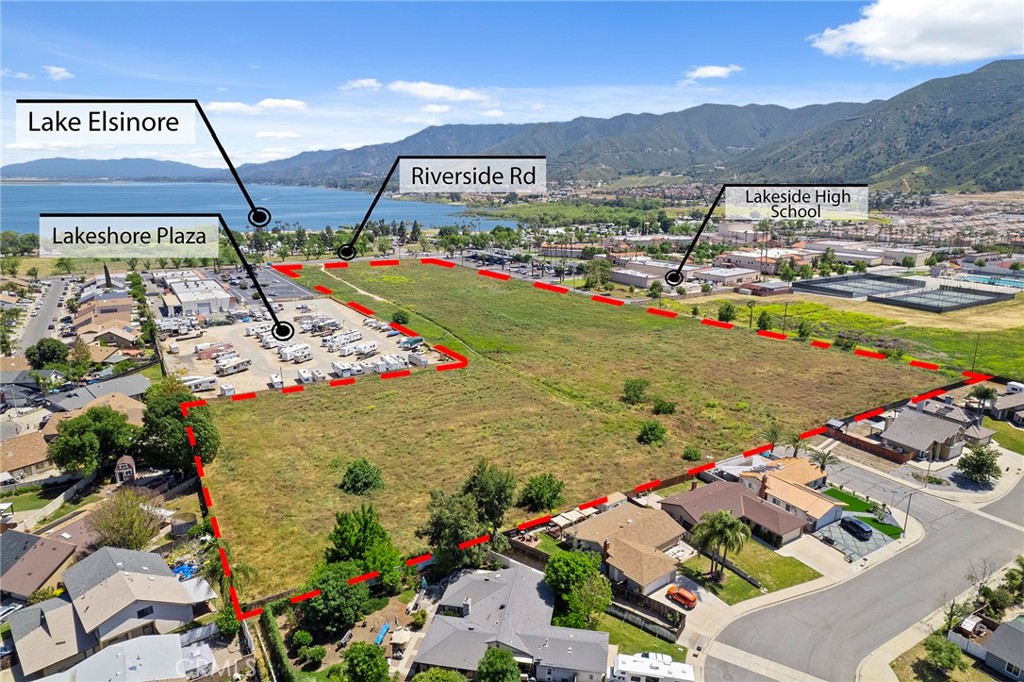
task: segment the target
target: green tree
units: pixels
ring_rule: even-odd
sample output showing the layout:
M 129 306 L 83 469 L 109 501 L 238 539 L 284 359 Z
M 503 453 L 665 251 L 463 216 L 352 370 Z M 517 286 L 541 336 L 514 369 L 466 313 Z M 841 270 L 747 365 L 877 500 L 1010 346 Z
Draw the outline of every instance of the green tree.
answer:
M 235 616 L 233 604 L 228 600 L 224 600 L 224 602 L 214 618 L 214 622 L 217 626 L 221 634 L 231 640 L 235 637 L 240 629 L 241 625 Z
M 664 443 L 667 435 L 667 428 L 655 419 L 642 422 L 640 431 L 637 437 L 638 442 L 645 445 L 660 445 Z
M 754 310 L 756 305 L 754 301 L 749 300 L 744 304 L 748 309 L 749 313 L 748 328 L 752 328 L 753 322 L 753 316 Z
M 696 318 L 700 316 L 700 310 L 698 305 L 694 304 L 691 308 L 691 313 L 692 317 Z
M 467 678 L 459 672 L 452 670 L 447 670 L 440 668 L 430 668 L 429 670 L 417 674 L 412 678 L 412 682 L 468 682 Z
M 760 430 L 762 437 L 774 448 L 783 438 L 783 433 L 780 427 L 774 423 Z
M 532 512 L 539 512 L 556 508 L 563 500 L 564 482 L 548 472 L 530 477 L 524 486 L 516 504 Z
M 905 268 L 911 268 L 915 266 L 915 261 L 913 257 L 908 255 L 903 257 L 901 261 L 901 266 Z
M 999 453 L 993 447 L 975 444 L 967 444 L 968 452 L 961 455 L 958 460 L 957 467 L 960 474 L 972 481 L 981 485 L 988 486 L 1001 477 L 1003 472 L 998 463 Z
M 485 459 L 480 459 L 463 486 L 461 493 L 471 495 L 475 500 L 480 516 L 480 521 L 489 525 L 492 534 L 496 534 L 502 523 L 506 512 L 512 505 L 515 498 L 516 480 L 513 472 L 488 463 Z
M 349 682 L 388 682 L 390 675 L 388 664 L 382 648 L 367 642 L 356 642 L 351 645 L 345 656 L 345 671 Z
M 596 629 L 597 623 L 594 615 L 602 613 L 607 609 L 612 600 L 611 585 L 607 577 L 599 573 L 588 575 L 582 582 L 574 586 L 568 597 L 568 611 L 585 629 Z
M 984 384 L 979 384 L 972 388 L 968 396 L 978 400 L 983 412 L 998 396 L 998 392 L 991 386 Z
M 797 335 L 802 340 L 807 340 L 813 335 L 813 326 L 808 320 L 801 320 L 797 329 Z
M 380 522 L 378 513 L 373 505 L 362 504 L 360 508 L 334 514 L 336 523 L 328 537 L 329 545 L 325 551 L 325 559 L 331 563 L 362 560 L 366 551 L 370 546 L 383 542 L 390 542 L 389 534 Z
M 560 552 L 551 557 L 545 567 L 545 582 L 555 595 L 563 607 L 568 606 L 569 595 L 579 586 L 585 583 L 589 576 L 600 574 L 601 557 L 595 553 L 587 551 L 574 550 L 569 552 Z
M 405 310 L 401 309 L 394 311 L 391 317 L 391 321 L 402 325 L 406 325 L 410 323 L 410 317 L 409 313 Z
M 39 271 L 38 267 L 33 266 L 26 270 L 26 275 L 34 281 L 38 280 Z
M 701 292 L 705 294 L 710 293 L 713 289 L 713 285 L 705 282 L 701 284 L 700 288 Z
M 796 274 L 793 268 L 788 262 L 784 262 L 779 268 L 777 272 L 778 277 L 784 282 L 791 282 L 796 278 Z
M 251 584 L 258 576 L 258 570 L 247 562 L 236 560 L 231 547 L 226 541 L 221 540 L 218 546 L 213 543 L 209 543 L 202 555 L 201 573 L 210 583 L 218 588 L 223 599 L 227 600 L 229 593 L 229 587 L 233 585 L 238 590 L 244 589 L 247 584 Z M 230 579 L 224 568 L 218 549 L 223 549 L 231 570 Z
M 463 567 L 478 567 L 482 565 L 485 557 L 485 545 L 480 545 L 464 550 L 457 548 L 460 543 L 480 537 L 488 532 L 486 524 L 480 520 L 481 516 L 475 498 L 471 495 L 456 495 L 437 490 L 432 492 L 428 507 L 429 518 L 426 524 L 415 531 L 417 536 L 427 540 L 432 549 L 439 571 L 446 572 Z
M 348 580 L 363 574 L 361 565 L 352 561 L 317 565 L 303 591 L 320 590 L 320 597 L 302 602 L 297 609 L 310 630 L 326 639 L 332 639 L 341 635 L 365 615 L 364 606 L 369 598 L 369 589 L 366 581 L 349 585 Z
M 61 272 L 70 275 L 74 267 L 73 261 L 69 258 L 65 257 L 61 257 L 56 260 L 53 267 L 55 271 Z
M 1006 571 L 1002 585 L 1013 596 L 1015 603 L 1021 603 L 1024 599 L 1024 555 L 1018 555 L 1014 560 L 1014 564 Z
M 361 458 L 349 463 L 340 485 L 341 489 L 348 493 L 356 495 L 366 495 L 385 486 L 384 480 L 380 469 L 372 464 L 366 458 Z
M 209 410 L 202 408 L 190 409 L 187 417 L 182 416 L 181 403 L 196 400 L 190 390 L 173 377 L 167 377 L 162 382 L 152 385 L 143 396 L 146 407 L 143 419 L 143 428 L 139 440 L 140 449 L 150 465 L 185 471 L 194 465 L 194 456 L 198 455 L 204 464 L 213 461 L 219 449 L 220 437 Z M 186 430 L 191 425 L 196 443 L 195 447 L 190 444 Z
M 798 273 L 799 278 L 805 280 L 813 278 L 814 272 L 810 264 L 805 263 L 799 268 Z
M 948 676 L 948 672 L 955 670 L 965 670 L 969 665 L 963 658 L 961 650 L 958 646 L 941 635 L 934 634 L 925 639 L 924 646 L 928 661 L 934 666 Z
M 730 301 L 722 301 L 718 307 L 718 320 L 724 322 L 731 322 L 736 319 L 737 315 L 736 306 Z
M 58 424 L 58 436 L 48 445 L 48 456 L 61 471 L 89 474 L 99 468 L 111 465 L 120 457 L 128 452 L 138 435 L 139 428 L 129 423 L 125 415 L 107 406 L 98 406 L 88 410 L 80 416 L 65 420 Z
M 625 381 L 623 390 L 622 401 L 631 405 L 636 405 L 642 403 L 647 399 L 645 393 L 650 383 L 644 379 L 629 379 Z
M 611 271 L 611 263 L 609 259 L 605 258 L 595 259 L 586 262 L 585 267 L 585 277 L 584 288 L 591 289 L 599 289 L 607 287 L 610 281 Z
M 25 356 L 31 366 L 35 369 L 41 369 L 48 365 L 55 364 L 66 364 L 68 357 L 68 347 L 59 340 L 51 338 L 44 338 L 35 344 L 25 349 Z
M 489 647 L 479 662 L 477 668 L 477 682 L 518 682 L 520 678 L 520 670 L 511 652 L 505 649 Z
M 12 356 L 17 348 L 11 336 L 8 326 L 5 323 L 0 329 L 0 356 Z
M 108 501 L 101 505 L 88 516 L 86 523 L 96 538 L 95 544 L 100 547 L 112 547 L 139 551 L 146 547 L 159 530 L 160 522 L 158 517 L 143 506 L 147 503 L 146 497 L 130 488 L 121 488 Z
M 647 294 L 649 298 L 660 300 L 663 294 L 664 288 L 660 280 L 656 280 L 652 282 L 648 290 Z
M 759 330 L 769 330 L 772 325 L 772 317 L 767 311 L 763 310 L 762 311 L 759 316 L 757 321 L 757 325 Z
M 697 546 L 710 555 L 712 563 L 711 567 L 712 575 L 720 580 L 724 570 L 724 563 L 719 562 L 716 557 L 725 561 L 729 552 L 739 552 L 751 536 L 750 527 L 735 517 L 727 510 L 719 510 L 714 512 L 706 512 L 692 530 L 692 539 Z
M 327 652 L 325 647 L 321 645 L 309 646 L 304 647 L 299 650 L 299 658 L 306 662 L 305 668 L 311 670 L 315 670 L 319 668 Z
M 292 635 L 292 646 L 297 649 L 301 649 L 303 647 L 311 645 L 313 642 L 313 637 L 311 633 L 306 630 L 298 629 Z
M 856 260 L 853 265 L 854 270 L 859 273 L 864 273 L 868 270 L 868 265 L 866 261 L 860 260 Z
M 58 591 L 56 587 L 51 586 L 47 587 L 42 587 L 32 592 L 29 596 L 27 603 L 29 605 L 33 605 L 58 596 Z

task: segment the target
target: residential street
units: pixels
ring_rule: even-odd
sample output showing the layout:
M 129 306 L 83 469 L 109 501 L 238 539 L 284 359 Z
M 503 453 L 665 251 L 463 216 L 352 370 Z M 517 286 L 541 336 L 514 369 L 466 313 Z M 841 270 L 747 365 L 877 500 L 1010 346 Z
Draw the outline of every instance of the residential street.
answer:
M 860 575 L 832 588 L 762 609 L 736 621 L 724 629 L 715 640 L 753 655 L 744 665 L 753 680 L 768 670 L 757 657 L 809 673 L 813 677 L 835 682 L 854 679 L 859 662 L 885 642 L 939 608 L 942 595 L 954 596 L 970 586 L 966 577 L 983 558 L 1001 566 L 1022 551 L 1023 531 L 955 506 L 919 491 L 909 498 L 914 489 L 844 463 L 830 472 L 830 480 L 871 496 L 904 510 L 909 500 L 912 515 L 922 523 L 928 533 L 923 540 Z M 715 657 L 714 643 L 705 664 L 704 680 L 742 679 L 736 669 L 736 658 L 722 651 L 722 660 Z M 1019 523 L 1024 483 L 1019 483 L 1010 494 L 986 508 L 987 513 Z
M 35 344 L 40 340 L 47 337 L 49 332 L 47 328 L 58 311 L 58 303 L 63 287 L 60 277 L 52 277 L 53 284 L 43 296 L 42 305 L 36 317 L 28 316 L 28 310 L 25 314 L 25 323 L 19 343 L 20 348 L 24 349 Z

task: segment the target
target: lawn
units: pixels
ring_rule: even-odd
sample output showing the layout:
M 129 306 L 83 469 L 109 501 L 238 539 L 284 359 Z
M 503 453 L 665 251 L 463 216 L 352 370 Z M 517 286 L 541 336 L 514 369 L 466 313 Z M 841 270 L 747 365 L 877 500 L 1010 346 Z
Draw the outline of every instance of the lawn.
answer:
M 826 495 L 843 502 L 846 503 L 845 511 L 852 512 L 866 512 L 870 510 L 871 504 L 859 497 L 845 491 L 840 490 L 836 488 L 829 488 L 823 492 Z
M 611 644 L 618 645 L 620 654 L 629 655 L 637 653 L 649 652 L 665 654 L 671 656 L 675 662 L 686 662 L 687 651 L 686 647 L 665 641 L 650 634 L 632 625 L 607 614 L 599 614 L 597 618 L 598 622 L 598 630 L 609 633 L 609 640 Z
M 1015 427 L 1009 423 L 1004 421 L 999 421 L 986 417 L 984 421 L 984 426 L 996 430 L 997 434 L 993 437 L 995 441 L 1005 448 L 1020 454 L 1024 455 L 1024 430 Z
M 158 382 L 164 377 L 162 365 L 159 362 L 140 371 L 140 373 L 154 383 Z
M 794 558 L 781 556 L 756 540 L 751 539 L 738 554 L 727 556 L 728 560 L 759 581 L 766 592 L 773 592 L 818 578 L 821 574 Z M 727 569 L 725 573 L 726 578 L 724 584 L 717 584 L 702 577 L 710 570 L 710 559 L 702 555 L 698 555 L 684 562 L 682 569 L 686 576 L 696 581 L 730 605 L 761 595 L 763 593 L 745 580 Z
M 362 263 L 330 274 L 310 268 L 303 283 L 331 287 L 339 300 L 360 302 L 387 320 L 400 302 L 412 314 L 409 326 L 433 344 L 438 342 L 470 357 L 468 368 L 452 372 L 423 371 L 390 383 L 367 377 L 346 388 L 310 387 L 298 395 L 263 393 L 252 402 L 210 401 L 222 439 L 221 453 L 206 469 L 220 527 L 239 558 L 261 569 L 249 598 L 300 586 L 321 554 L 335 513 L 366 501 L 376 505 L 398 544 L 409 553 L 425 548 L 413 531 L 425 521 L 429 491 L 458 487 L 477 458 L 486 457 L 510 468 L 521 482 L 536 473 L 551 472 L 565 480 L 566 507 L 649 480 L 678 475 L 693 465 L 679 456 L 691 444 L 709 459 L 735 454 L 761 441 L 761 427 L 774 422 L 788 432 L 804 431 L 830 419 L 933 388 L 938 382 L 933 373 L 890 362 L 883 363 L 707 327 L 688 319 L 671 320 L 646 314 L 641 307 L 612 308 L 575 295 L 542 292 L 521 281 L 497 282 L 460 267 L 450 270 L 404 262 L 400 268 L 370 268 Z M 630 407 L 619 400 L 624 380 L 640 376 L 651 382 L 647 393 L 677 403 L 676 414 L 657 417 L 670 431 L 665 447 L 642 447 L 635 441 L 641 421 L 653 418 L 650 405 Z M 336 487 L 348 462 L 364 456 L 383 470 L 386 487 L 364 499 L 345 494 Z M 521 509 L 506 515 L 506 526 L 533 517 Z M 809 389 L 841 385 L 843 391 Z
M 1 497 L 0 501 L 7 503 L 12 503 L 14 512 L 35 510 L 44 507 L 51 502 L 71 486 L 69 485 L 58 485 L 20 494 Z
M 951 672 L 947 675 L 934 667 L 928 662 L 926 652 L 922 641 L 890 663 L 891 668 L 900 682 L 995 682 L 1001 678 L 990 675 L 982 666 L 980 662 L 965 654 L 964 658 L 971 666 L 967 670 Z
M 862 520 L 872 527 L 893 539 L 897 539 L 902 536 L 903 531 L 900 527 L 893 525 L 880 522 L 874 519 L 875 518 L 862 517 Z
M 567 550 L 563 549 L 556 540 L 545 533 L 539 533 L 538 536 L 539 542 L 536 548 L 537 549 L 551 556 L 561 553 L 567 552 Z

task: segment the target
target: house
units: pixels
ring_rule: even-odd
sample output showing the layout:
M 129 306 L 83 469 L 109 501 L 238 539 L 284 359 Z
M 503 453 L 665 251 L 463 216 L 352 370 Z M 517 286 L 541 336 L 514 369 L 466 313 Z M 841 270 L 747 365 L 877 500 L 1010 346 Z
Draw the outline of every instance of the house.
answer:
M 10 530 L 0 535 L 0 595 L 26 601 L 32 593 L 42 588 L 55 586 L 62 571 L 70 565 L 76 549 L 74 545 L 58 540 L 46 538 L 14 530 Z
M 106 344 L 120 348 L 127 348 L 135 345 L 140 337 L 139 333 L 129 325 L 126 326 L 112 327 L 95 334 L 92 341 L 96 343 Z
M 121 682 L 152 682 L 193 679 L 211 674 L 216 665 L 212 650 L 208 644 L 200 643 L 187 646 L 182 646 L 182 635 L 168 634 L 144 636 L 110 645 L 67 670 L 46 677 L 44 682 L 78 682 L 86 680 L 117 680 Z
M 705 513 L 726 510 L 749 526 L 753 534 L 778 547 L 800 537 L 806 524 L 804 519 L 759 497 L 743 484 L 729 481 L 716 481 L 707 485 L 667 497 L 661 503 L 661 509 L 682 525 L 689 531 L 699 522 Z
M 216 597 L 209 585 L 200 578 L 180 582 L 158 554 L 105 547 L 66 569 L 61 578 L 68 592 L 60 597 L 47 600 L 13 613 L 9 619 L 15 646 L 25 675 L 50 675 L 67 669 L 96 652 L 112 644 L 144 635 L 165 634 L 193 620 L 196 607 Z
M 793 483 L 771 474 L 767 474 L 761 478 L 761 486 L 758 491 L 758 496 L 806 520 L 805 532 L 815 532 L 826 525 L 840 520 L 843 514 L 844 503 L 805 486 Z
M 997 431 L 982 426 L 982 415 L 953 404 L 950 397 L 948 401 L 928 400 L 918 404 L 920 410 L 927 414 L 942 418 L 961 425 L 965 426 L 964 438 L 969 443 L 981 445 L 988 445 Z
M 1024 411 L 1024 392 L 1018 392 L 1016 393 L 1009 393 L 998 396 L 990 405 L 988 409 L 988 413 L 992 418 L 1003 421 L 1011 420 L 1014 414 L 1019 415 Z
M 583 548 L 600 553 L 604 551 L 606 543 L 616 538 L 659 550 L 664 550 L 676 544 L 683 535 L 683 528 L 670 516 L 662 511 L 627 503 L 618 506 L 584 520 L 568 531 L 580 544 Z
M 13 370 L 0 371 L 0 401 L 12 407 L 26 407 L 32 405 L 34 400 L 42 396 L 42 390 L 33 370 L 29 369 Z
M 797 457 L 788 457 L 774 460 L 765 460 L 761 466 L 755 466 L 738 474 L 738 480 L 749 489 L 756 492 L 760 489 L 762 477 L 769 474 L 786 481 L 813 489 L 818 489 L 825 486 L 827 481 L 827 473 L 809 460 Z
M 628 589 L 648 595 L 673 582 L 678 568 L 678 562 L 664 553 L 646 545 L 619 538 L 613 538 L 606 543 L 603 555 L 604 560 L 608 567 L 608 578 L 615 583 L 624 583 Z
M 0 446 L 0 472 L 6 473 L 14 479 L 21 479 L 53 469 L 53 464 L 49 457 L 48 450 L 48 445 L 40 431 L 32 431 L 9 439 L 5 439 Z
M 137 399 L 141 397 L 150 386 L 150 381 L 140 373 L 126 375 L 76 388 L 66 392 L 51 395 L 48 399 L 51 409 L 62 412 L 66 412 L 83 408 L 99 398 L 115 393 L 120 393 L 130 398 Z
M 893 416 L 886 417 L 886 427 L 878 436 L 882 443 L 898 452 L 909 453 L 914 457 L 942 461 L 946 461 L 961 455 L 965 442 L 965 434 L 967 429 L 963 424 L 928 413 L 919 404 L 915 406 L 908 405 L 902 408 Z
M 1003 624 L 977 613 L 969 616 L 947 633 L 947 639 L 954 643 L 966 653 L 982 661 L 991 669 L 1012 680 L 1024 680 L 1024 616 L 1020 616 Z
M 578 682 L 602 682 L 607 674 L 609 641 L 607 633 L 554 626 L 550 625 L 554 607 L 554 595 L 544 582 L 542 573 L 524 565 L 512 563 L 510 567 L 496 571 L 479 571 L 464 574 L 447 588 L 422 642 L 412 668 L 413 672 L 420 672 L 436 667 L 458 671 L 471 679 L 476 679 L 477 664 L 490 646 L 510 650 L 524 673 L 538 680 L 574 680 Z
M 109 407 L 115 411 L 124 414 L 127 418 L 128 423 L 142 427 L 145 410 L 145 404 L 120 392 L 114 392 L 95 398 L 80 408 L 66 412 L 59 412 L 53 413 L 40 430 L 47 443 L 52 442 L 58 434 L 60 424 L 64 421 L 80 416 L 95 407 Z
M 126 313 L 107 313 L 109 314 L 82 315 L 76 318 L 71 326 L 78 335 L 95 334 L 107 328 L 117 328 L 131 324 L 131 316 Z

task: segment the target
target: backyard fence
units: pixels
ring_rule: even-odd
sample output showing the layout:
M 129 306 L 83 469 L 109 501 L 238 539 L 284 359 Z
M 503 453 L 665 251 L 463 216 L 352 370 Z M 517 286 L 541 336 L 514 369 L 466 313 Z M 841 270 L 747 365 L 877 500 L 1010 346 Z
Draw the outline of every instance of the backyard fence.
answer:
M 613 602 L 606 610 L 607 614 L 625 622 L 668 642 L 676 642 L 678 635 L 682 630 L 685 617 L 680 622 L 679 628 L 675 631 L 661 624 L 652 621 L 640 614 Z
M 31 515 L 23 520 L 24 527 L 29 530 L 37 523 L 46 518 L 55 512 L 64 504 L 72 499 L 76 494 L 94 481 L 96 477 L 96 472 L 93 473 L 79 481 L 45 506 L 37 510 Z
M 899 453 L 878 443 L 873 442 L 839 430 L 831 426 L 827 426 L 825 435 L 828 437 L 893 462 L 900 464 L 905 464 L 913 458 L 912 453 Z
M 180 634 L 181 645 L 185 646 L 214 637 L 220 634 L 220 630 L 214 622 L 210 624 L 192 629 Z

